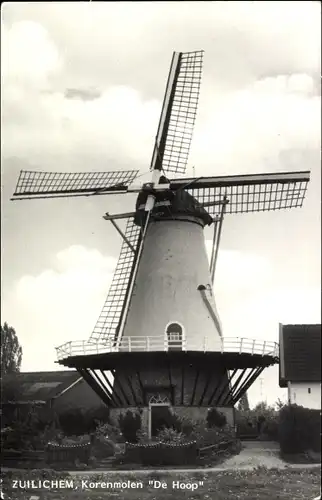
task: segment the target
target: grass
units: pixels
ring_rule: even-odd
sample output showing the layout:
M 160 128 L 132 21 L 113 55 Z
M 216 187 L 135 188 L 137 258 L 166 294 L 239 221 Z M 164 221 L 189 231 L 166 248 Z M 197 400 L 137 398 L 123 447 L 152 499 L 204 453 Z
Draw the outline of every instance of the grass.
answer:
M 15 479 L 14 475 L 7 479 L 3 473 L 3 491 L 9 495 L 7 500 L 29 500 L 32 495 L 42 500 L 171 500 L 180 500 L 188 497 L 192 500 L 269 500 L 277 498 L 281 500 L 310 500 L 319 494 L 321 474 L 319 470 L 268 470 L 264 468 L 259 468 L 253 471 L 243 471 L 207 472 L 206 470 L 191 474 L 171 472 L 153 473 L 146 475 L 134 476 L 134 474 L 114 475 L 110 476 L 106 473 L 95 477 L 90 477 L 83 473 L 74 479 L 74 486 L 78 485 L 78 490 L 62 490 L 56 491 L 31 490 L 27 492 L 23 490 L 13 490 L 10 486 L 10 482 Z M 95 482 L 104 481 L 143 481 L 143 489 L 126 489 L 110 490 L 97 488 L 93 489 L 81 489 L 81 479 L 88 479 Z M 179 490 L 172 487 L 172 481 L 178 481 L 184 484 L 195 483 L 199 486 L 194 491 L 185 489 Z M 167 488 L 155 488 L 148 483 L 151 481 L 159 481 L 165 484 Z M 28 472 L 21 478 L 28 479 Z M 204 483 L 199 485 L 199 481 Z

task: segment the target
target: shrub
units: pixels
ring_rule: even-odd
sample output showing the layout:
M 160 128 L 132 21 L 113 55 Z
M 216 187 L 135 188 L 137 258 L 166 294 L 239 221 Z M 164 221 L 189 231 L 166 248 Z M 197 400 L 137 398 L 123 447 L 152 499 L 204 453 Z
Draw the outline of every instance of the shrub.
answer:
M 238 436 L 247 437 L 251 437 L 256 438 L 258 435 L 258 430 L 255 419 L 247 414 L 241 414 L 239 411 L 236 416 L 236 420 L 237 434 Z
M 94 432 L 100 421 L 106 422 L 109 416 L 109 412 L 107 408 L 100 406 L 102 407 L 95 408 L 88 410 L 80 408 L 69 408 L 63 412 L 59 416 L 59 425 L 63 431 L 67 435 L 75 434 L 79 435 Z
M 59 415 L 59 425 L 65 435 L 78 435 L 83 434 L 85 431 L 86 433 L 84 414 L 82 410 L 77 408 L 78 409 L 69 409 L 65 411 Z
M 278 441 L 278 436 L 279 422 L 278 417 L 274 417 L 267 419 L 264 423 L 262 429 L 262 433 L 264 438 L 269 440 Z
M 107 422 L 105 423 L 99 423 L 96 428 L 95 432 L 95 436 L 96 438 L 100 438 L 102 436 L 111 440 L 115 442 L 121 442 L 122 440 L 122 434 L 119 427 L 118 427 Z
M 137 439 L 140 444 L 147 444 L 150 440 L 148 434 L 145 430 L 140 429 L 140 430 L 137 431 Z
M 303 453 L 309 450 L 320 451 L 321 447 L 320 435 L 321 431 L 321 415 L 320 410 L 314 410 L 295 405 L 284 406 L 280 411 L 279 426 L 279 432 L 278 432 L 281 451 L 286 454 L 292 454 Z
M 154 425 L 152 429 L 152 434 L 155 435 L 164 427 L 168 428 L 172 428 L 179 432 L 182 432 L 182 427 L 183 419 L 178 416 L 173 410 L 168 407 L 156 407 L 154 410 L 154 420 L 153 418 Z
M 250 410 L 236 411 L 236 419 L 237 435 L 243 437 L 256 438 L 260 436 L 265 439 L 278 440 L 278 413 L 274 408 L 269 406 L 264 402 L 257 405 L 254 409 Z
M 216 427 L 220 428 L 224 427 L 227 423 L 227 420 L 225 415 L 217 410 L 216 408 L 212 408 L 208 410 L 207 419 L 207 424 L 208 428 L 211 428 Z
M 181 432 L 179 432 L 172 428 L 162 428 L 164 429 L 160 430 L 157 436 L 157 440 L 164 443 L 179 444 L 183 443 L 187 440 L 186 436 Z
M 181 431 L 184 435 L 189 436 L 190 436 L 194 429 L 197 424 L 197 422 L 187 418 L 182 418 L 181 421 Z
M 97 459 L 103 459 L 114 455 L 116 450 L 116 446 L 114 442 L 111 440 L 102 436 L 98 438 L 97 438 L 93 444 L 91 448 L 92 455 Z
M 20 413 L 15 419 L 11 421 L 10 431 L 1 435 L 1 444 L 3 448 L 9 449 L 24 450 L 41 449 L 44 447 L 45 441 L 44 425 L 39 420 L 38 413 L 31 407 L 29 409 L 28 413 Z
M 129 409 L 124 415 L 120 413 L 119 419 L 119 423 L 121 431 L 126 441 L 132 443 L 137 443 L 138 439 L 137 437 L 137 433 L 141 428 L 141 417 L 139 413 L 133 413 Z

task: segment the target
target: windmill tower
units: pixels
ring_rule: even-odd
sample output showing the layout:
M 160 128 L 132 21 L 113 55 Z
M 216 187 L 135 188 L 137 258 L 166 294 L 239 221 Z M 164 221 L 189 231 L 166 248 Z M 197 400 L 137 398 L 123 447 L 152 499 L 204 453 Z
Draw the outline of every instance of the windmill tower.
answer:
M 234 405 L 267 366 L 278 362 L 278 347 L 275 343 L 249 339 L 224 337 L 213 293 L 213 284 L 224 215 L 298 207 L 302 205 L 310 176 L 310 172 L 291 172 L 287 173 L 184 178 L 197 108 L 201 77 L 203 51 L 187 53 L 174 53 L 173 56 L 151 162 L 151 182 L 135 188 L 132 184 L 139 171 L 72 173 L 21 172 L 13 198 L 20 199 L 137 193 L 137 199 L 133 212 L 113 215 L 106 213 L 103 218 L 112 223 L 123 239 L 120 255 L 107 299 L 89 340 L 68 342 L 57 348 L 58 362 L 65 366 L 76 368 L 92 388 L 111 409 L 111 415 L 116 416 L 129 408 L 141 408 L 143 426 L 153 433 L 153 411 L 155 406 L 166 405 L 173 407 L 178 414 L 198 418 L 205 417 L 210 406 L 220 408 L 232 423 Z M 210 266 L 207 258 L 203 230 L 210 225 L 214 228 L 212 252 Z M 118 224 L 118 219 L 126 219 L 126 228 L 123 232 Z

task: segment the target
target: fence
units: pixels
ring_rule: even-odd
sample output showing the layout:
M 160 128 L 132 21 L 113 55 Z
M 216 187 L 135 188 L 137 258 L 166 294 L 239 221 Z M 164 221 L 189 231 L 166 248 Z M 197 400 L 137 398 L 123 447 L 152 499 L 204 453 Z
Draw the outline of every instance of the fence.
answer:
M 192 465 L 196 463 L 198 454 L 197 451 L 197 446 L 196 442 L 188 442 L 190 443 L 174 444 L 166 443 L 144 444 L 138 444 L 126 443 L 123 460 L 129 463 L 139 463 L 143 465 L 159 466 L 176 465 Z
M 199 337 L 176 342 L 171 340 L 169 341 L 163 336 L 152 336 L 142 337 L 134 336 L 132 337 L 124 337 L 116 344 L 113 340 L 107 339 L 103 342 L 94 342 L 80 341 L 68 342 L 56 348 L 58 360 L 64 359 L 70 356 L 74 356 L 96 354 L 118 352 L 132 352 L 169 351 L 173 350 L 211 352 L 247 354 L 278 357 L 278 344 L 274 342 L 264 341 L 256 339 L 240 338 L 227 338 Z
M 61 445 L 53 443 L 48 443 L 46 450 L 45 458 L 46 462 L 50 464 L 57 463 L 65 463 L 74 464 L 77 459 L 81 463 L 87 464 L 89 460 L 91 452 L 91 443 L 88 443 L 76 445 Z
M 45 450 L 24 450 L 6 449 L 2 449 L 1 454 L 1 463 L 6 466 L 13 466 L 18 463 L 31 463 L 29 462 L 36 463 L 45 463 Z

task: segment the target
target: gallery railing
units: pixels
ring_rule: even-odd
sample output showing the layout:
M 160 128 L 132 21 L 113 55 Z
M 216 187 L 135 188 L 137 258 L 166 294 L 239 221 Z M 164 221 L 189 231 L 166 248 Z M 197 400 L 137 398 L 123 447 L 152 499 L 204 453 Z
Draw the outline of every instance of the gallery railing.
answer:
M 71 356 L 91 355 L 107 353 L 126 352 L 181 351 L 194 351 L 230 353 L 242 354 L 246 353 L 255 355 L 279 357 L 278 344 L 274 342 L 255 339 L 243 338 L 224 338 L 216 339 L 204 337 L 205 338 L 177 341 L 165 339 L 163 336 L 138 337 L 124 337 L 116 343 L 114 340 L 107 339 L 103 342 L 74 341 L 66 343 L 56 348 L 58 361 Z

